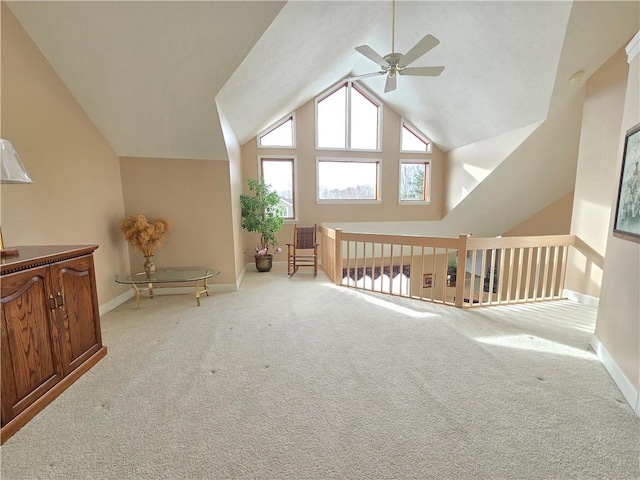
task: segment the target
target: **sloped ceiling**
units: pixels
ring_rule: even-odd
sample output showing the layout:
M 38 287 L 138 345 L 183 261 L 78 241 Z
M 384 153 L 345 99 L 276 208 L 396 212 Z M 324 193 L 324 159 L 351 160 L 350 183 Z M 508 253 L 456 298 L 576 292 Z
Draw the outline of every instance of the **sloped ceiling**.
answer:
M 365 85 L 386 103 L 420 129 L 444 151 L 542 120 L 546 115 L 571 6 L 570 2 L 397 2 L 395 46 L 397 51 L 405 53 L 428 32 L 437 37 L 441 43 L 411 66 L 445 65 L 444 73 L 438 78 L 400 77 L 396 91 L 384 94 L 384 76 L 362 80 Z M 221 103 L 241 142 L 245 142 L 268 124 L 291 111 L 352 72 L 356 75 L 380 70 L 375 64 L 355 51 L 356 45 L 367 44 L 382 55 L 390 54 L 392 33 L 392 2 L 356 2 L 289 2 L 220 92 Z
M 391 48 L 391 1 L 197 2 L 8 2 L 11 9 L 119 156 L 210 159 L 227 159 L 215 98 L 241 143 L 351 73 L 360 74 L 375 71 L 377 66 L 353 49 L 367 43 L 384 56 Z M 395 50 L 405 53 L 428 32 L 439 38 L 442 43 L 411 66 L 445 65 L 445 72 L 438 78 L 400 77 L 397 91 L 383 95 L 383 77 L 363 80 L 370 90 L 424 132 L 444 151 L 494 136 L 544 119 L 549 110 L 572 3 L 563 1 L 541 2 L 509 2 L 397 1 Z M 608 37 L 614 26 L 596 28 L 592 39 L 604 58 L 590 58 L 591 64 L 580 66 L 591 73 L 617 48 Z M 588 17 L 580 29 L 597 27 L 598 17 Z
M 8 2 L 9 7 L 118 155 L 123 156 L 205 159 L 226 159 L 227 155 L 215 102 L 216 95 L 286 2 L 218 2 L 125 1 L 79 2 L 44 1 L 40 2 Z

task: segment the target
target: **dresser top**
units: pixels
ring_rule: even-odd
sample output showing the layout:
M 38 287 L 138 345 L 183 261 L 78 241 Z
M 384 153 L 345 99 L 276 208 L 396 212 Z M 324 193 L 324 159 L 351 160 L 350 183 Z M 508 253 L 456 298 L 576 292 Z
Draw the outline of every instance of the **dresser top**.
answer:
M 41 246 L 26 246 L 10 247 L 20 250 L 18 255 L 5 256 L 1 258 L 1 273 L 5 274 L 55 262 L 80 256 L 90 254 L 99 247 L 96 245 L 45 245 Z

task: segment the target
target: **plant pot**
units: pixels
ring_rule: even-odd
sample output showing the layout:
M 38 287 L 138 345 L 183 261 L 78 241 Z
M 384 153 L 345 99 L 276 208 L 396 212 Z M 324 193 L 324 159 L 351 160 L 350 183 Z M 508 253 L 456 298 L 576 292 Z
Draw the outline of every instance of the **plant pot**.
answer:
M 272 264 L 273 256 L 270 254 L 261 256 L 259 255 L 254 255 L 256 268 L 259 272 L 269 272 L 272 268 Z

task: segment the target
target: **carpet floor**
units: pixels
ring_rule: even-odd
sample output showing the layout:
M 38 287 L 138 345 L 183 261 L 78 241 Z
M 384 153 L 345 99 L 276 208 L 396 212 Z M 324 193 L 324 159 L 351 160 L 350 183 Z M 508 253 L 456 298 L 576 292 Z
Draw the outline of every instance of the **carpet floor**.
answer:
M 110 353 L 14 436 L 0 450 L 2 479 L 355 479 L 640 479 L 640 419 L 636 417 L 589 346 L 597 311 L 570 301 L 464 310 L 332 286 L 321 273 L 315 279 L 307 269 L 289 279 L 280 264 L 270 273 L 247 272 L 240 291 L 204 297 L 200 308 L 191 297 L 171 294 L 142 300 L 138 311 L 131 300 L 102 317 L 103 340 Z

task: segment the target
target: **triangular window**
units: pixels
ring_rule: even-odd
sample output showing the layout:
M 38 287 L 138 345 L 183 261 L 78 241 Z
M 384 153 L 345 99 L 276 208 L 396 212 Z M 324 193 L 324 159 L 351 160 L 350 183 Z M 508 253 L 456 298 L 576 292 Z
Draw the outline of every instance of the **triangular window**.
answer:
M 403 119 L 402 121 L 401 140 L 401 152 L 412 152 L 431 153 L 432 149 L 432 143 L 427 137 Z
M 287 147 L 291 148 L 295 147 L 295 128 L 294 113 L 277 122 L 258 135 L 258 147 Z

